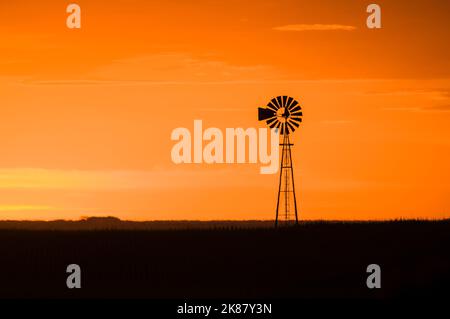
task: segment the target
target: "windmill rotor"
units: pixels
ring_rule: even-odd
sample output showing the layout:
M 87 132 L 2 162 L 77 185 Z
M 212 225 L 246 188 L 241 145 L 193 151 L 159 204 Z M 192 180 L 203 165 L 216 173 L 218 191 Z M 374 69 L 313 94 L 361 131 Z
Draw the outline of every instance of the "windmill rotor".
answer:
M 279 96 L 274 98 L 264 107 L 258 108 L 258 121 L 266 121 L 266 124 L 271 128 L 279 129 L 281 135 L 293 133 L 299 126 L 302 121 L 302 110 L 300 104 L 294 98 L 287 96 Z

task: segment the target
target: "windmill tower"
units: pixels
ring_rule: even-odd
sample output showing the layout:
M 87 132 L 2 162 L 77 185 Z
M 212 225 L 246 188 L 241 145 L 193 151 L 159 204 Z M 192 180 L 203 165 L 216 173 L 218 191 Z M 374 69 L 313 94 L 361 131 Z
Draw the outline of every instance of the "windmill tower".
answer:
M 298 224 L 298 215 L 294 179 L 291 149 L 293 145 L 290 141 L 290 133 L 292 133 L 299 127 L 302 120 L 302 112 L 301 107 L 298 102 L 291 97 L 285 96 L 278 96 L 270 101 L 265 108 L 258 108 L 258 121 L 265 121 L 268 126 L 279 130 L 282 149 L 280 165 L 278 194 L 277 201 L 275 223 L 276 228 L 281 221 L 285 224 Z

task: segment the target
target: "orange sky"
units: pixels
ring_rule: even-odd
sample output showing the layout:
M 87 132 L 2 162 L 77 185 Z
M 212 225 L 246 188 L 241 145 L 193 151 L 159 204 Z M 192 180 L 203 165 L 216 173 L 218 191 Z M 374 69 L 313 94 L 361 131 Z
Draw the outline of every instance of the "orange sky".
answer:
M 264 127 L 257 119 L 257 107 L 265 105 L 272 97 L 285 94 L 296 97 L 303 104 L 304 124 L 294 135 L 294 164 L 300 219 L 323 219 L 450 218 L 450 115 L 449 3 L 444 1 L 376 1 L 382 8 L 382 30 L 370 30 L 365 27 L 367 1 L 290 1 L 270 0 L 248 1 L 123 1 L 76 1 L 82 8 L 82 30 L 70 30 L 65 26 L 67 1 L 15 1 L 0 1 L 0 219 L 74 219 L 90 215 L 112 215 L 125 219 L 269 219 L 274 217 L 278 175 L 259 175 L 259 164 L 176 165 L 171 162 L 171 131 L 179 126 L 192 129 L 193 119 L 202 119 L 205 127 Z M 340 25 L 340 30 L 286 31 L 284 25 Z

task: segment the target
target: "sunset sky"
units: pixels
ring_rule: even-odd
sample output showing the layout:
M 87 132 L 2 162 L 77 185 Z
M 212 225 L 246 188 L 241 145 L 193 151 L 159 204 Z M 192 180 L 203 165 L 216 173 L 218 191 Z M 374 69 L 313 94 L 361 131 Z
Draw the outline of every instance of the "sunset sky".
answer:
M 70 0 L 0 1 L 0 219 L 78 219 L 82 216 L 116 216 L 123 219 L 143 220 L 166 219 L 274 219 L 278 176 L 259 174 L 260 164 L 175 165 L 171 159 L 171 131 L 179 126 L 193 129 L 193 120 L 202 119 L 204 127 L 265 127 L 257 119 L 257 110 L 276 95 L 290 95 L 299 100 L 303 108 L 303 126 L 293 134 L 293 155 L 300 219 L 350 219 L 439 218 L 450 217 L 450 26 L 448 1 L 376 1 L 382 8 L 382 29 L 366 28 L 368 1 L 238 0 L 198 1 L 115 0 L 77 1 L 82 11 L 81 30 L 71 30 L 66 27 L 66 8 Z

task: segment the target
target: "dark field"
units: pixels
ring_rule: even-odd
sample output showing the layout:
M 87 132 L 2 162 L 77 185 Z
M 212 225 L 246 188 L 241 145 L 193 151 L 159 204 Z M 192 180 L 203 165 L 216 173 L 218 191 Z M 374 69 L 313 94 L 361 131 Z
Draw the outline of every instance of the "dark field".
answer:
M 62 222 L 58 224 L 0 222 L 0 297 L 91 298 L 359 298 L 446 298 L 450 296 L 450 221 L 416 221 L 341 223 L 333 222 L 307 222 L 293 228 L 271 229 L 272 223 L 264 222 L 197 223 L 153 224 L 125 223 L 111 220 L 104 227 L 81 224 Z M 68 289 L 66 285 L 66 266 L 73 263 L 80 264 L 82 271 L 82 289 Z M 370 290 L 366 286 L 366 266 L 373 263 L 380 264 L 382 272 L 381 289 Z

